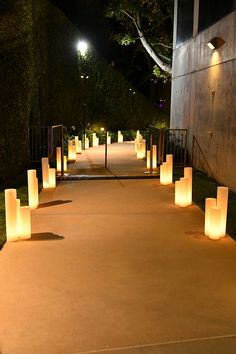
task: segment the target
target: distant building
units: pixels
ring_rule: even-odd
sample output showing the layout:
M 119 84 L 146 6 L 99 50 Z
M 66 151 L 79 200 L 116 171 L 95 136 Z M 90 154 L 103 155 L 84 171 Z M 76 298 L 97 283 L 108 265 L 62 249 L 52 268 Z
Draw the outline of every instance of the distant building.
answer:
M 190 154 L 194 167 L 206 172 L 218 181 L 236 191 L 236 0 L 175 0 L 173 70 L 172 81 L 171 128 L 187 128 L 189 133 L 188 145 Z

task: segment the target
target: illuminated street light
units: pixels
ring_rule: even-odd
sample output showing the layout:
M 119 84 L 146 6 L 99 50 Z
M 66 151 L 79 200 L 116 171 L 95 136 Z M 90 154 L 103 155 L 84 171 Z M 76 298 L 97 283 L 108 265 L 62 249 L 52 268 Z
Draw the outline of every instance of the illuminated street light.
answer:
M 77 44 L 77 50 L 79 55 L 80 53 L 82 60 L 83 72 L 80 77 L 83 81 L 83 126 L 82 145 L 82 149 L 85 150 L 86 126 L 86 79 L 90 78 L 89 77 L 85 72 L 84 68 L 85 66 L 85 57 L 87 53 L 89 46 L 87 42 L 83 40 L 79 40 Z
M 78 40 L 77 47 L 77 51 L 80 52 L 81 56 L 85 56 L 88 50 L 88 46 L 89 47 L 87 42 L 82 40 L 80 40 L 79 42 Z

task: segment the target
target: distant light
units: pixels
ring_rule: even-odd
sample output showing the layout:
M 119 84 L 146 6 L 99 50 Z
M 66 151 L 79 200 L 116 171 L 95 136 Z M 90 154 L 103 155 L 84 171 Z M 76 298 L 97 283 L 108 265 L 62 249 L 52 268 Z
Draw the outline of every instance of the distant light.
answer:
M 100 130 L 103 131 L 106 129 L 103 127 L 101 127 Z
M 77 44 L 77 49 L 80 53 L 82 56 L 86 55 L 86 53 L 88 49 L 88 43 L 85 41 L 79 41 Z

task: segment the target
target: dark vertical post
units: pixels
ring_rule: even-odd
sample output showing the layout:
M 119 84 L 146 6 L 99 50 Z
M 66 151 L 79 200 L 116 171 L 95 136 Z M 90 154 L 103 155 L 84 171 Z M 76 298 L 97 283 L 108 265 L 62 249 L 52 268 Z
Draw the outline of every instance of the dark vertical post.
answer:
M 86 86 L 85 88 L 86 83 L 85 74 L 82 75 L 83 85 L 83 132 L 82 147 L 84 151 L 85 149 L 85 142 L 86 126 L 86 105 L 85 101 L 86 93 Z

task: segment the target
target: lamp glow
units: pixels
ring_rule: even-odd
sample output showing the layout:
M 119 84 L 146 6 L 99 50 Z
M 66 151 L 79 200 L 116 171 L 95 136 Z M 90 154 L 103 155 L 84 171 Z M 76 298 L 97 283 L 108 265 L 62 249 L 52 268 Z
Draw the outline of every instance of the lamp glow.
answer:
M 208 235 L 210 239 L 215 240 L 220 239 L 221 237 L 222 232 L 221 231 L 221 208 L 217 207 L 211 207 L 210 210 L 210 222 L 209 235 Z
M 111 137 L 107 131 L 107 144 L 110 145 L 111 143 Z
M 16 193 L 16 189 L 6 189 L 5 192 L 5 206 L 6 226 L 6 233 L 7 241 L 16 241 L 18 237 L 17 228 L 17 206 Z
M 166 157 L 166 161 L 168 165 L 168 175 L 169 183 L 170 185 L 173 181 L 173 155 L 171 154 L 167 154 Z
M 86 134 L 85 136 L 85 149 L 89 149 L 89 138 L 86 137 Z
M 181 178 L 180 179 L 179 201 L 179 206 L 183 207 L 187 207 L 189 205 L 188 200 L 188 179 L 183 177 Z
M 157 168 L 157 147 L 158 146 L 154 145 L 152 147 L 153 151 L 152 149 L 152 157 L 153 169 Z
M 64 156 L 64 171 L 67 171 L 67 156 Z
M 147 150 L 146 165 L 147 168 L 150 169 L 150 150 Z
M 78 40 L 77 46 L 77 50 L 82 54 L 80 55 L 85 56 L 87 52 L 88 48 L 88 43 L 85 41 L 81 41 L 83 40 L 79 41 Z
M 216 198 L 206 198 L 205 201 L 205 217 L 204 234 L 207 236 L 211 235 L 210 234 L 211 223 L 210 222 L 210 212 L 211 208 L 216 207 Z
M 56 147 L 56 168 L 57 172 L 61 172 L 61 147 Z
M 218 206 L 221 210 L 221 231 L 220 236 L 223 237 L 226 235 L 226 228 L 227 218 L 228 200 L 228 187 L 220 186 L 218 187 L 217 188 L 217 208 Z
M 24 239 L 30 239 L 31 237 L 31 211 L 29 206 L 23 206 L 19 208 L 19 215 L 17 223 L 18 233 L 19 238 Z
M 38 179 L 36 176 L 36 170 L 29 170 L 27 171 L 28 189 L 28 201 L 30 209 L 35 209 L 37 208 L 39 203 L 38 190 Z
M 118 131 L 118 143 L 123 143 L 123 136 L 121 132 L 122 131 Z
M 178 205 L 179 206 L 181 202 L 180 199 L 181 199 L 180 195 L 181 197 L 180 192 L 181 191 L 180 186 L 181 182 L 180 181 L 176 181 L 175 184 L 175 205 Z
M 192 203 L 192 167 L 185 167 L 184 170 L 184 177 L 188 179 L 188 205 L 191 205 Z
M 55 168 L 49 168 L 49 188 L 55 188 L 56 186 L 56 172 Z
M 168 173 L 168 166 L 167 162 L 164 162 L 164 164 L 163 162 L 161 166 L 160 164 L 160 184 L 165 185 L 169 184 Z
M 45 157 L 41 159 L 42 163 L 42 174 L 43 188 L 49 188 L 49 161 L 48 157 Z

